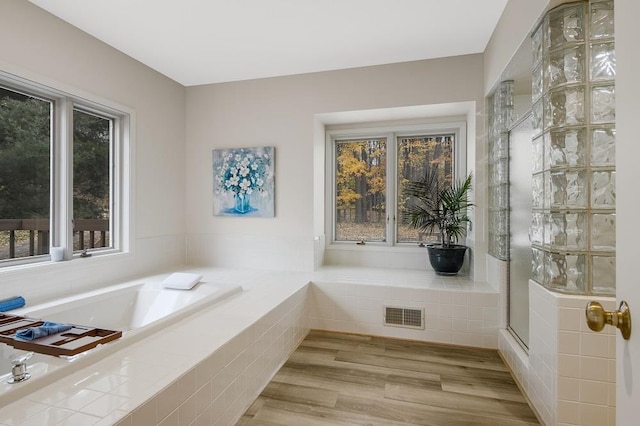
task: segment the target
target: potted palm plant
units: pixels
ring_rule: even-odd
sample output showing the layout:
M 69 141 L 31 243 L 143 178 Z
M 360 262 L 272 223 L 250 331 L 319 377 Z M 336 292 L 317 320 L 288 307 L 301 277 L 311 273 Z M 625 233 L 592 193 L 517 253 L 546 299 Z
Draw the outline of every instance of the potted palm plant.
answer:
M 431 265 L 438 275 L 456 275 L 462 267 L 467 246 L 457 244 L 458 240 L 466 234 L 467 223 L 471 221 L 467 213 L 469 209 L 473 204 L 468 201 L 469 192 L 472 188 L 472 175 L 470 174 L 462 181 L 457 181 L 450 185 L 445 184 L 438 178 L 437 167 L 431 167 L 426 170 L 424 177 L 416 181 L 409 182 L 405 188 L 405 194 L 411 197 L 409 205 L 405 213 L 411 226 L 421 231 L 438 232 L 439 236 L 439 243 L 428 244 L 427 248 Z

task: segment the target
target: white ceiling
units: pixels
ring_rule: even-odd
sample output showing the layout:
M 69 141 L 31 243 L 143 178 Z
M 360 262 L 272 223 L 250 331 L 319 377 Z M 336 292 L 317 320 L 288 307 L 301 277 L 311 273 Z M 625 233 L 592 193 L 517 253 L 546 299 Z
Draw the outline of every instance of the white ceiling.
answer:
M 305 73 L 468 54 L 483 52 L 499 18 L 508 0 L 99 0 L 29 0 L 33 3 L 185 86 Z

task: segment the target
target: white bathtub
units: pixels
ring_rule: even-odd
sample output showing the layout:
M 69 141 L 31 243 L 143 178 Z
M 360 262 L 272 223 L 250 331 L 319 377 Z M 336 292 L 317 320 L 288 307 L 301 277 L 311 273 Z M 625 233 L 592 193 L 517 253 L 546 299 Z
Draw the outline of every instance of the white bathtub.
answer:
M 34 354 L 27 362 L 30 379 L 18 384 L 8 384 L 7 380 L 11 375 L 11 360 L 28 353 L 0 343 L 0 407 L 35 390 L 67 374 L 71 371 L 98 359 L 176 322 L 200 310 L 241 292 L 242 288 L 236 284 L 201 282 L 190 290 L 175 290 L 162 288 L 161 278 L 145 282 L 135 282 L 113 286 L 34 306 L 12 311 L 8 313 L 46 320 L 123 331 L 121 338 L 73 357 L 61 358 L 46 355 Z

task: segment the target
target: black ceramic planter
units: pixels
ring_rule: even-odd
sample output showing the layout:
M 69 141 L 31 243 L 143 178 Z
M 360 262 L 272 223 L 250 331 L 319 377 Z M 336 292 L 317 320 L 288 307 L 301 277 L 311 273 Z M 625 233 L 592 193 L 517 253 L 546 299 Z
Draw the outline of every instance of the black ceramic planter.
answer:
M 430 263 L 432 267 L 438 275 L 456 275 L 463 266 L 465 254 L 468 246 L 458 245 L 454 245 L 445 249 L 440 245 L 429 245 L 427 247 Z

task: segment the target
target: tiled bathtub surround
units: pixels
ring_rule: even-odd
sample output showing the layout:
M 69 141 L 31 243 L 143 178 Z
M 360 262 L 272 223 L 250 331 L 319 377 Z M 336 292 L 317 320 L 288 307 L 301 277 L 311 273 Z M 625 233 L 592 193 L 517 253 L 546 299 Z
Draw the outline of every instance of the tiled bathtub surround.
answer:
M 75 425 L 109 425 L 117 423 L 124 425 L 181 425 L 200 424 L 231 425 L 240 416 L 307 333 L 306 296 L 310 276 L 306 274 L 207 269 L 190 271 L 201 273 L 206 281 L 233 281 L 242 285 L 245 292 L 218 305 L 194 315 L 98 362 L 0 409 L 0 425 L 32 425 L 52 424 Z
M 549 291 L 536 283 L 530 281 L 530 308 L 531 338 L 528 357 L 506 331 L 500 332 L 499 349 L 546 425 L 615 425 L 615 328 L 607 327 L 600 333 L 595 333 L 588 329 L 585 319 L 585 308 L 589 300 L 597 300 L 608 310 L 615 309 L 615 299 L 606 297 L 563 295 Z

